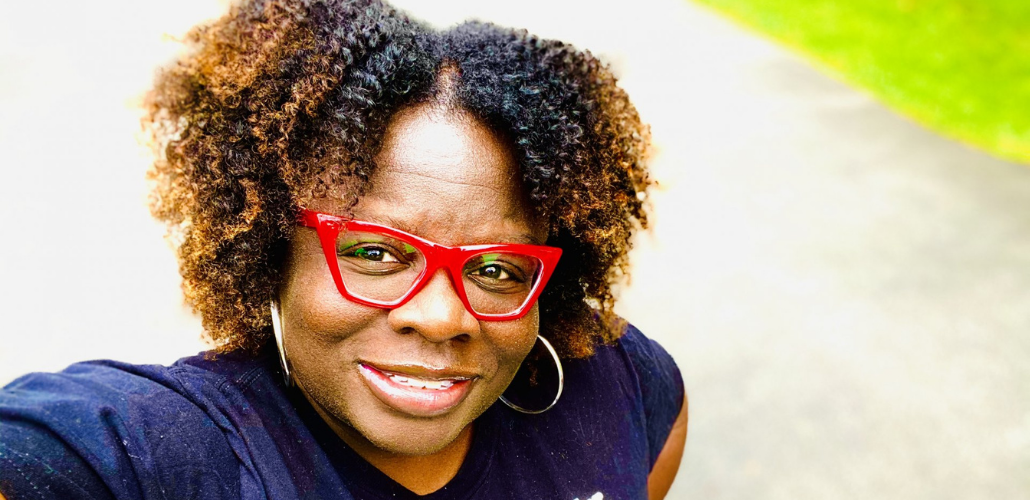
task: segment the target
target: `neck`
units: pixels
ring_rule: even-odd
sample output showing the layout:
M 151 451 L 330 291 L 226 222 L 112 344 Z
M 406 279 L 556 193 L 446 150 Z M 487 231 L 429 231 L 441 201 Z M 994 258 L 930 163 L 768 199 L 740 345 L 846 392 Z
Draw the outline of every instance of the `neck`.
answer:
M 473 426 L 471 423 L 463 429 L 455 440 L 437 452 L 424 455 L 409 455 L 390 452 L 377 447 L 352 427 L 327 414 L 301 390 L 319 415 L 341 439 L 365 460 L 399 484 L 418 495 L 425 495 L 439 490 L 456 476 L 471 446 Z
M 359 435 L 357 439 L 344 433 L 337 432 L 344 441 L 364 459 L 402 486 L 419 495 L 425 495 L 439 490 L 456 476 L 471 446 L 473 425 L 469 424 L 454 441 L 438 452 L 426 455 L 403 455 L 387 452 L 376 447 Z M 350 433 L 357 434 L 353 429 L 348 428 Z

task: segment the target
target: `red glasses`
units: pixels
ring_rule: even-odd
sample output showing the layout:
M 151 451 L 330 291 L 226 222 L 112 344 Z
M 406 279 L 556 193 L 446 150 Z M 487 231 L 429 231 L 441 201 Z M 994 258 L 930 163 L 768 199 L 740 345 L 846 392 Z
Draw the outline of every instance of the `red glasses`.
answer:
M 393 308 L 401 306 L 417 293 L 441 267 L 446 269 L 459 297 L 472 315 L 481 320 L 508 320 L 520 318 L 529 311 L 553 272 L 562 252 L 561 248 L 523 244 L 484 244 L 453 247 L 435 243 L 411 234 L 385 226 L 302 209 L 301 224 L 317 230 L 329 268 L 340 293 L 349 300 L 372 307 Z

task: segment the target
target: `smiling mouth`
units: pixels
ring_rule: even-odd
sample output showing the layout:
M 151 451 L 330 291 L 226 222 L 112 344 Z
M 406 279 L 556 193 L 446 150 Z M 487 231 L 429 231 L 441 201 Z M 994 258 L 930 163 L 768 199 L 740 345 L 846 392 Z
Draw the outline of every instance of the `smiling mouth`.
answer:
M 439 390 L 444 390 L 453 386 L 455 382 L 460 382 L 461 380 L 450 379 L 440 380 L 432 380 L 413 377 L 408 377 L 397 374 L 392 374 L 385 372 L 381 372 L 389 377 L 390 381 L 400 385 L 418 389 Z
M 457 406 L 467 395 L 475 378 L 462 376 L 440 377 L 426 377 L 384 369 L 362 362 L 358 367 L 364 381 L 374 395 L 386 405 L 404 414 L 419 417 L 431 417 L 443 414 Z

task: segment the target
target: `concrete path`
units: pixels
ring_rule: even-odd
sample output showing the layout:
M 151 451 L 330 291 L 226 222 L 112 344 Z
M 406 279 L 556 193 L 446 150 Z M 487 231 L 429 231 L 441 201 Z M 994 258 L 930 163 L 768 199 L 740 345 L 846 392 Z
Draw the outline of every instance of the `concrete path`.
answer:
M 666 54 L 687 66 L 673 85 L 648 98 L 677 107 L 675 116 L 655 116 L 655 135 L 665 152 L 657 169 L 669 188 L 657 197 L 655 233 L 637 252 L 634 283 L 624 296 L 622 312 L 664 342 L 683 367 L 691 399 L 692 420 L 686 458 L 672 498 L 739 499 L 911 499 L 1030 498 L 1030 254 L 1030 168 L 1002 162 L 939 137 L 886 110 L 875 101 L 815 71 L 797 57 L 693 7 L 684 6 L 677 47 Z
M 691 399 L 691 424 L 685 460 L 670 499 L 1030 499 L 1030 210 L 1030 168 L 1004 163 L 939 137 L 891 113 L 871 99 L 814 70 L 797 57 L 693 5 L 670 0 L 613 3 L 545 1 L 439 3 L 409 0 L 397 3 L 443 25 L 471 15 L 571 41 L 610 60 L 653 131 L 659 151 L 654 168 L 662 189 L 654 194 L 654 229 L 639 240 L 632 285 L 624 292 L 620 312 L 666 346 L 682 366 Z M 0 28 L 0 104 L 0 165 L 26 165 L 0 193 L 5 232 L 19 242 L 0 249 L 0 269 L 6 286 L 0 312 L 6 323 L 0 355 L 0 384 L 27 370 L 56 369 L 74 360 L 103 356 L 138 362 L 168 362 L 199 348 L 197 322 L 179 307 L 173 261 L 143 209 L 140 160 L 124 152 L 135 126 L 130 113 L 107 119 L 99 113 L 122 104 L 148 73 L 126 69 L 143 61 L 139 41 L 157 38 L 108 15 L 82 20 L 99 7 L 91 6 L 52 29 L 33 28 L 31 11 L 1 17 L 26 20 Z M 80 267 L 37 224 L 41 217 L 70 214 L 90 224 L 70 229 Z M 149 19 L 210 15 L 212 1 L 177 3 Z M 32 32 L 74 32 L 78 25 L 105 36 L 98 43 L 90 36 L 35 45 Z M 3 8 L 37 10 L 28 2 Z M 138 9 L 139 3 L 126 2 L 117 9 Z

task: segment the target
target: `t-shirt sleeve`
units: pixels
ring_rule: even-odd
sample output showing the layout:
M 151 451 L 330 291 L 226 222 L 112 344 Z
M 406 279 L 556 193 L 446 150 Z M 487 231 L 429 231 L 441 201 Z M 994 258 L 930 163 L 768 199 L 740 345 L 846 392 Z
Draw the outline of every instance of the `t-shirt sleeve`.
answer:
M 157 380 L 121 369 L 113 363 L 80 363 L 58 373 L 37 373 L 24 376 L 0 390 L 0 491 L 11 500 L 62 499 L 195 498 L 189 494 L 205 491 L 203 498 L 224 498 L 238 480 L 206 465 L 212 463 L 233 463 L 232 454 L 217 455 L 228 446 L 217 446 L 224 436 L 202 412 L 168 387 L 173 379 Z
M 646 423 L 649 454 L 649 466 L 653 467 L 668 437 L 674 423 L 681 410 L 685 396 L 684 385 L 680 371 L 672 357 L 659 343 L 646 337 L 635 326 L 629 325 L 620 340 L 639 381 Z
M 60 437 L 38 425 L 22 421 L 5 421 L 0 424 L 0 492 L 11 499 L 112 499 L 102 480 L 87 463 Z

